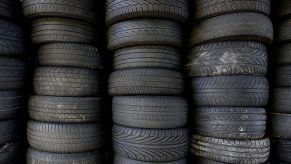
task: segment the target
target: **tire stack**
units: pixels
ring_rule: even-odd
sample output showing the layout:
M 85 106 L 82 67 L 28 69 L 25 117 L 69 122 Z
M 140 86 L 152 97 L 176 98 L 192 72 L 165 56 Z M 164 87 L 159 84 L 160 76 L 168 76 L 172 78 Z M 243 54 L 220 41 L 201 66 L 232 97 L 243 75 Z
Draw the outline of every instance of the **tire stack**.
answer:
M 191 114 L 191 151 L 194 159 L 200 163 L 263 163 L 267 161 L 269 156 L 270 146 L 269 138 L 265 137 L 267 115 L 264 107 L 268 104 L 268 96 L 269 85 L 266 77 L 268 57 L 266 45 L 272 44 L 273 34 L 272 24 L 268 16 L 270 14 L 271 4 L 270 0 L 196 0 L 193 5 L 194 26 L 193 27 L 190 42 L 191 49 L 190 49 L 187 66 L 191 80 L 193 96 L 192 102 L 195 108 Z
M 113 146 L 115 153 L 114 164 L 148 164 L 152 163 L 171 164 L 186 164 L 186 158 L 188 150 L 188 130 L 184 127 L 187 122 L 187 100 L 183 98 L 184 88 L 184 81 L 183 76 L 180 71 L 181 63 L 179 49 L 183 44 L 183 35 L 182 24 L 188 19 L 188 0 L 107 0 L 106 5 L 106 21 L 108 28 L 108 49 L 113 52 L 113 66 L 114 72 L 110 75 L 109 82 L 109 93 L 113 98 L 113 121 L 115 124 L 113 128 Z
M 101 92 L 102 82 L 102 56 L 99 49 L 95 47 L 96 39 L 95 5 L 94 0 L 71 1 L 73 0 L 24 0 L 22 5 L 25 16 L 32 21 L 32 40 L 35 45 L 39 46 L 38 55 L 39 67 L 35 69 L 33 80 L 34 93 L 29 100 L 29 115 L 31 119 L 27 125 L 27 136 L 30 147 L 27 152 L 27 164 L 69 164 L 73 163 L 92 164 L 101 163 L 102 156 L 98 149 L 105 144 L 104 131 L 101 124 L 102 118 L 102 111 L 103 101 Z
M 25 87 L 25 72 L 26 70 L 24 42 L 25 42 L 24 31 L 20 24 L 20 20 L 16 19 L 19 16 L 17 11 L 19 6 L 19 2 L 15 0 L 0 0 L 0 151 L 0 164 L 12 164 L 16 163 L 20 160 L 21 156 L 20 143 L 20 132 L 21 124 L 20 118 L 22 114 L 25 110 L 24 106 L 25 96 L 24 85 Z

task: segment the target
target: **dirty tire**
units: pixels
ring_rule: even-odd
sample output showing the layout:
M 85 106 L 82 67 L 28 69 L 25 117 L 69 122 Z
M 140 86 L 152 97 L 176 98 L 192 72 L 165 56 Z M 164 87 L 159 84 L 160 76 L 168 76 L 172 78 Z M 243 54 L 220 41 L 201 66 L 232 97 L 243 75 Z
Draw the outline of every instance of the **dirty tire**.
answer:
M 115 51 L 113 57 L 113 64 L 114 70 L 128 69 L 133 68 L 159 68 L 172 69 L 176 70 L 180 68 L 181 65 L 180 54 L 178 50 L 174 48 L 165 46 L 139 45 L 141 46 L 136 46 L 128 47 Z
M 74 43 L 55 43 L 53 44 L 48 44 L 41 47 L 40 46 L 39 53 L 39 57 L 38 55 L 40 65 L 49 66 L 61 66 L 76 67 L 80 67 L 94 69 L 99 69 L 103 68 L 102 57 L 101 53 L 98 49 L 97 47 L 89 45 Z
M 123 21 L 128 19 L 139 18 L 154 18 L 171 19 L 175 21 L 182 22 L 186 22 L 188 18 L 188 14 L 189 10 L 188 7 L 189 3 L 188 0 L 158 0 L 160 1 L 152 0 L 108 0 L 106 3 L 106 25 L 110 25 L 117 22 Z
M 97 164 L 102 163 L 102 159 L 101 154 L 97 151 L 86 152 L 82 153 L 66 154 L 61 154 L 45 152 L 40 151 L 33 148 L 29 147 L 27 151 L 27 164 L 70 164 L 74 163 L 79 164 Z
M 120 154 L 121 156 L 135 160 L 150 162 L 162 162 L 173 161 L 185 158 L 188 152 L 188 129 L 173 129 L 169 130 L 147 129 L 141 129 L 124 127 L 116 125 L 113 128 L 113 140 L 114 144 L 113 147 L 116 153 Z
M 19 123 L 16 119 L 12 119 L 10 120 L 1 120 L 0 123 L 0 144 L 4 144 L 4 143 L 13 141 L 17 138 L 18 134 Z M 1 157 L 0 160 L 1 162 Z
M 16 0 L 1 0 L 0 3 L 0 17 L 3 17 L 11 19 L 11 18 L 14 19 L 16 15 L 17 3 L 20 3 Z
M 64 42 L 85 43 L 94 43 L 96 34 L 95 30 L 91 24 L 84 22 L 76 20 L 64 18 L 48 17 L 46 18 L 41 18 L 37 19 L 32 22 L 32 39 L 35 44 L 45 44 L 55 42 Z
M 281 45 L 277 48 L 276 55 L 276 61 L 277 59 L 276 64 L 279 65 L 290 65 L 291 63 L 291 43 L 287 43 L 282 45 Z
M 202 77 L 196 77 L 192 79 L 193 97 L 193 104 L 200 106 L 225 106 L 250 107 L 248 106 L 254 107 L 258 107 L 267 105 L 268 101 L 269 93 L 269 86 L 268 81 L 265 77 L 244 75 L 234 75 L 230 76 L 224 76 Z
M 219 16 L 205 20 L 193 28 L 191 37 L 190 41 L 190 45 L 193 46 L 202 43 L 221 41 L 236 40 L 240 40 L 261 42 L 267 44 L 271 44 L 273 39 L 273 28 L 271 20 L 266 16 L 261 14 L 253 13 L 235 13 Z
M 281 66 L 276 68 L 276 73 L 275 80 L 276 86 L 283 87 L 290 87 L 291 85 L 291 66 L 287 65 L 285 66 Z
M 94 123 L 80 124 L 67 124 L 47 123 L 34 121 L 30 120 L 27 126 L 27 136 L 29 144 L 33 147 L 39 150 L 48 152 L 61 153 L 77 153 L 89 151 L 92 151 L 100 147 L 104 144 L 104 135 L 103 130 L 100 125 Z
M 197 19 L 204 19 L 226 14 L 235 13 L 249 12 L 254 13 L 258 13 L 263 14 L 270 15 L 271 9 L 271 0 L 210 0 L 212 1 L 206 0 L 195 0 L 193 5 L 194 7 L 194 18 Z
M 81 123 L 101 121 L 102 117 L 102 113 L 104 104 L 102 98 L 92 97 L 60 97 L 44 96 L 36 95 L 30 97 L 28 105 L 29 107 L 29 116 L 33 119 L 39 121 L 45 122 L 64 123 Z
M 114 97 L 112 105 L 113 111 L 113 121 L 117 124 L 129 127 L 144 128 L 149 128 L 166 129 L 182 127 L 187 124 L 187 115 L 188 107 L 186 99 L 179 97 L 170 97 L 140 96 L 126 96 L 122 97 Z
M 225 107 L 197 107 L 193 113 L 190 120 L 193 120 L 192 124 L 195 134 L 216 138 L 227 139 L 259 139 L 265 136 L 267 116 L 265 108 L 257 108 Z
M 271 134 L 274 137 L 286 139 L 291 139 L 291 114 L 275 113 L 271 113 L 270 115 L 271 127 L 270 125 L 271 131 L 270 135 Z
M 129 46 L 140 45 L 161 45 L 177 47 L 181 47 L 183 43 L 183 33 L 181 25 L 178 23 L 170 20 L 156 19 L 136 19 L 132 20 L 128 20 L 114 24 L 108 30 L 108 47 L 110 51 Z
M 213 160 L 221 162 L 230 163 L 239 163 L 243 164 L 258 163 L 263 163 L 267 161 L 269 157 L 270 146 L 270 142 L 268 138 L 264 138 L 259 140 L 238 140 L 220 139 L 205 137 L 198 135 L 192 135 L 191 146 L 191 152 L 195 155 Z
M 18 91 L 12 90 L 7 91 L 7 90 L 5 91 L 0 91 L 0 119 L 5 119 L 14 117 L 18 115 L 23 109 L 25 103 L 25 99 L 22 93 Z
M 110 75 L 109 80 L 109 94 L 114 96 L 119 95 L 179 95 L 183 94 L 184 84 L 183 77 L 181 73 L 175 71 L 163 69 L 130 69 L 126 70 L 116 71 Z
M 254 42 L 250 42 L 234 41 L 232 42 L 220 42 L 200 45 L 193 48 L 192 49 L 188 58 L 188 62 L 187 67 L 190 76 L 202 76 L 223 75 L 242 74 L 257 75 L 261 75 L 263 76 L 267 74 L 268 61 L 268 57 L 267 50 L 266 46 L 260 43 Z
M 37 0 L 39 1 L 31 0 L 24 0 L 22 4 L 22 6 L 23 12 L 25 16 L 30 18 L 47 17 L 65 17 L 74 18 L 86 21 L 93 22 L 95 17 L 93 0 L 84 0 L 80 1 L 64 0 Z
M 114 157 L 114 162 L 112 163 L 117 164 L 187 164 L 187 162 L 186 158 L 175 161 L 167 162 L 151 162 L 139 161 L 123 157 L 117 154 L 115 154 Z
M 280 0 L 280 2 L 278 4 L 277 11 L 276 11 L 278 16 L 283 17 L 290 17 L 291 15 L 291 4 L 289 0 Z
M 281 161 L 287 163 L 289 163 L 291 160 L 291 140 L 279 139 L 273 139 L 272 142 L 272 151 L 274 158 L 275 156 L 274 162 L 275 160 L 277 161 Z
M 36 94 L 50 96 L 92 96 L 100 94 L 100 89 L 101 77 L 100 72 L 88 69 L 68 67 L 40 67 L 35 70 L 34 75 L 34 90 Z
M 290 30 L 291 23 L 291 19 L 286 19 L 288 20 L 284 20 L 278 27 L 277 37 L 277 41 L 283 43 L 287 43 L 291 41 L 291 28 Z
M 1 144 L 0 147 L 1 151 L 0 156 L 0 163 L 3 164 L 17 164 L 16 162 L 14 163 L 13 160 L 18 159 L 19 159 L 20 155 L 20 151 L 19 153 L 20 147 L 20 143 L 16 142 L 9 142 L 7 143 Z
M 287 88 L 275 88 L 272 92 L 271 103 L 272 101 L 272 111 L 276 113 L 290 113 L 291 115 L 291 108 L 290 110 L 291 102 L 291 89 L 286 87 Z

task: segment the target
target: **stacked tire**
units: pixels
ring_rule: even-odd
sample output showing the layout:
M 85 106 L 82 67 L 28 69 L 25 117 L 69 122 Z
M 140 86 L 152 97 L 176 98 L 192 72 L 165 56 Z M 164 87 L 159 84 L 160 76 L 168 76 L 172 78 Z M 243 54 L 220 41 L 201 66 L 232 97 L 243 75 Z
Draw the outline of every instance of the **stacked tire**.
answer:
M 177 164 L 186 164 L 186 158 L 188 150 L 188 130 L 184 128 L 187 122 L 187 100 L 183 97 L 184 89 L 184 80 L 180 69 L 181 65 L 181 57 L 179 51 L 183 43 L 183 35 L 182 24 L 188 19 L 188 0 L 158 0 L 107 0 L 106 5 L 106 21 L 108 28 L 108 49 L 113 52 L 113 67 L 114 71 L 109 78 L 109 94 L 113 96 L 113 121 L 115 124 L 113 128 L 113 146 L 115 153 L 114 164 L 148 164 L 152 163 Z
M 268 58 L 266 45 L 271 44 L 273 39 L 273 31 L 272 24 L 268 16 L 270 14 L 271 4 L 270 0 L 237 0 L 233 1 L 225 0 L 197 0 L 193 2 L 193 8 L 194 25 L 192 31 L 190 42 L 191 48 L 189 54 L 187 67 L 191 81 L 193 98 L 192 103 L 195 106 L 191 114 L 191 151 L 194 159 L 200 163 L 263 163 L 268 160 L 270 148 L 270 141 L 265 135 L 267 117 L 265 107 L 268 102 L 268 96 L 269 85 L 266 76 L 268 68 Z
M 94 0 L 73 1 L 69 0 L 24 0 L 22 5 L 25 16 L 32 21 L 32 30 L 31 35 L 33 43 L 39 47 L 38 54 L 39 67 L 35 69 L 33 80 L 34 93 L 29 100 L 29 115 L 31 119 L 27 125 L 27 136 L 30 146 L 27 152 L 27 164 L 69 164 L 74 163 L 91 164 L 102 163 L 102 155 L 99 149 L 105 144 L 104 130 L 102 127 L 102 114 L 104 105 L 102 95 L 102 55 L 99 48 L 96 47 L 96 38 L 95 5 Z

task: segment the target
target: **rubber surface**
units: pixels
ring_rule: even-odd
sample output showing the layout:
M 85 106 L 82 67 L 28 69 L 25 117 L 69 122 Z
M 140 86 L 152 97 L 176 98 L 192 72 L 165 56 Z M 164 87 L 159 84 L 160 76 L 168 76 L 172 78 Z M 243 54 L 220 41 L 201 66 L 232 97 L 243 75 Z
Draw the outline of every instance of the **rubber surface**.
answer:
M 269 127 L 271 131 L 270 135 L 274 137 L 286 139 L 291 139 L 291 114 L 276 113 L 272 113 L 269 115 L 270 119 L 270 127 Z
M 258 140 L 236 140 L 220 139 L 205 137 L 198 135 L 192 135 L 191 148 L 191 152 L 196 155 L 213 160 L 221 162 L 230 163 L 234 163 L 248 164 L 252 163 L 254 164 L 263 163 L 267 161 L 269 156 L 270 147 L 270 143 L 269 139 L 265 138 Z
M 185 98 L 179 97 L 145 96 L 125 96 L 123 97 L 114 97 L 112 105 L 113 115 L 113 121 L 117 124 L 129 127 L 144 128 L 150 128 L 165 129 L 182 127 L 186 125 L 187 121 L 188 106 Z
M 21 92 L 13 90 L 9 91 L 8 90 L 4 91 L 0 91 L 0 119 L 5 119 L 14 117 L 20 114 L 23 109 L 25 101 L 23 94 Z
M 57 97 L 47 96 L 35 95 L 30 97 L 28 104 L 29 108 L 29 116 L 33 119 L 39 121 L 47 122 L 64 123 L 79 123 L 94 122 L 102 120 L 102 115 L 104 103 L 102 98 L 92 97 Z
M 68 67 L 40 67 L 35 70 L 34 75 L 34 89 L 35 93 L 40 95 L 55 96 L 92 96 L 100 94 L 101 86 L 102 80 L 101 82 L 100 72 L 88 69 Z
M 285 66 L 281 66 L 276 68 L 275 77 L 275 84 L 276 86 L 285 87 L 290 87 L 291 85 L 291 66 L 287 65 Z
M 20 147 L 20 143 L 18 142 L 10 142 L 2 144 L 0 146 L 0 163 L 3 164 L 18 164 L 13 162 L 15 159 L 19 159 L 20 154 L 19 151 Z
M 284 17 L 286 18 L 291 16 L 291 4 L 289 0 L 280 0 L 280 2 L 278 4 L 277 11 L 276 11 L 278 16 Z
M 202 43 L 221 41 L 231 41 L 236 40 L 253 41 L 260 42 L 266 44 L 271 44 L 273 40 L 273 28 L 271 20 L 266 16 L 261 14 L 253 13 L 235 13 L 214 17 L 203 21 L 193 28 L 190 41 L 190 45 L 193 46 Z
M 185 158 L 188 152 L 188 130 L 186 129 L 157 130 L 151 129 L 141 129 L 129 128 L 115 125 L 113 128 L 113 140 L 114 146 L 113 144 L 114 151 L 124 157 L 129 158 L 135 160 L 151 162 L 162 162 L 173 161 Z
M 276 53 L 276 64 L 279 65 L 287 65 L 291 64 L 291 44 L 289 43 L 288 43 L 278 46 Z
M 266 110 L 262 108 L 254 108 L 246 107 L 248 108 L 234 107 L 197 107 L 193 112 L 190 118 L 192 120 L 192 124 L 195 134 L 216 138 L 227 139 L 259 139 L 265 136 L 267 116 L 266 114 Z
M 181 25 L 178 23 L 170 20 L 158 19 L 134 19 L 132 20 L 128 20 L 121 22 L 115 24 L 109 27 L 107 35 L 108 41 L 108 49 L 112 51 L 117 49 L 122 48 L 129 46 L 140 45 L 161 45 L 177 47 L 181 47 L 183 43 L 183 31 Z
M 181 159 L 176 161 L 168 162 L 147 162 L 134 160 L 127 158 L 121 156 L 117 154 L 115 154 L 114 157 L 114 162 L 112 163 L 117 164 L 187 164 L 187 160 L 185 159 Z
M 30 120 L 27 125 L 27 136 L 28 142 L 32 147 L 37 149 L 41 151 L 59 153 L 77 153 L 95 150 L 103 145 L 105 141 L 104 134 L 103 130 L 100 125 L 87 123 L 88 124 L 62 124 L 39 122 Z
M 290 110 L 291 102 L 291 89 L 286 87 L 287 88 L 276 88 L 273 90 L 271 99 L 272 105 L 272 111 L 276 113 L 290 113 L 291 115 L 291 108 Z
M 240 75 L 234 75 L 230 76 L 224 76 L 202 77 L 197 77 L 192 79 L 193 97 L 193 104 L 200 106 L 227 106 L 248 107 L 259 107 L 267 105 L 268 101 L 269 93 L 269 86 L 267 78 L 258 76 Z
M 126 70 L 116 71 L 110 75 L 109 80 L 109 94 L 114 96 L 119 95 L 179 95 L 183 94 L 184 84 L 183 77 L 181 73 L 175 71 L 163 69 L 130 69 Z
M 234 42 L 219 42 L 207 44 L 203 44 L 198 46 L 193 47 L 190 51 L 187 67 L 190 77 L 196 76 L 225 75 L 239 74 L 260 75 L 267 75 L 268 55 L 266 46 L 260 43 L 254 42 L 232 41 Z
M 19 122 L 15 119 L 11 119 L 9 120 L 1 120 L 0 123 L 0 145 L 5 143 L 14 141 L 17 138 L 18 134 L 19 126 Z M 1 154 L 1 150 L 0 148 L 0 152 Z M 0 156 L 0 160 L 1 162 L 1 158 Z
M 113 64 L 114 70 L 128 69 L 133 68 L 158 68 L 175 69 L 179 69 L 181 65 L 180 54 L 178 50 L 174 48 L 165 46 L 142 45 L 141 45 L 139 46 L 134 46 L 121 49 L 118 50 L 114 52 L 113 57 Z
M 291 19 L 287 19 L 285 20 L 280 24 L 278 25 L 277 34 L 277 41 L 282 43 L 286 43 L 291 41 L 291 28 L 290 30 L 291 23 Z
M 276 161 L 282 161 L 288 163 L 291 161 L 291 140 L 277 139 L 273 139 L 272 142 L 272 153 Z
M 80 67 L 94 69 L 102 69 L 103 67 L 103 57 L 100 52 L 98 48 L 94 46 L 75 43 L 55 43 L 51 44 L 48 44 L 40 47 L 38 56 L 39 62 L 40 65 L 49 66 L 61 66 L 76 67 Z
M 0 3 L 0 17 L 8 18 L 10 19 L 14 19 L 16 15 L 17 11 L 16 13 L 17 5 L 18 1 L 16 0 L 1 0 Z

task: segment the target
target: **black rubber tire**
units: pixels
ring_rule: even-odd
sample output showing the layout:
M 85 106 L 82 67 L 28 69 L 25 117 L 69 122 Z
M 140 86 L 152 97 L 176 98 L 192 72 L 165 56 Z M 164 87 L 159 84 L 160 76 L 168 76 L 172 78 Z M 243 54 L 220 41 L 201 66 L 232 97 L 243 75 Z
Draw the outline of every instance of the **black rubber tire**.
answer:
M 291 28 L 290 30 L 291 23 L 291 19 L 287 19 L 285 20 L 280 24 L 278 25 L 277 34 L 277 41 L 283 43 L 287 43 L 291 41 Z
M 39 53 L 39 64 L 45 66 L 59 66 L 76 67 L 80 67 L 94 69 L 102 69 L 103 67 L 103 58 L 100 51 L 99 51 L 97 47 L 89 45 L 74 43 L 54 43 L 52 44 L 48 44 L 41 47 L 40 46 Z
M 277 2 L 278 8 L 277 6 L 277 11 L 276 11 L 278 16 L 283 17 L 290 17 L 291 15 L 291 4 L 289 0 L 280 0 L 278 4 Z
M 215 161 L 210 159 L 205 158 L 197 156 L 191 154 L 190 157 L 191 161 L 190 162 L 197 164 L 227 164 L 227 163 Z
M 1 0 L 0 3 L 0 17 L 8 18 L 12 19 L 10 18 L 14 19 L 16 16 L 17 11 L 16 13 L 17 5 L 18 1 L 16 0 Z
M 32 39 L 35 44 L 46 44 L 54 42 L 64 42 L 85 43 L 95 43 L 96 39 L 95 41 L 96 32 L 92 25 L 88 23 L 76 20 L 66 18 L 48 17 L 46 18 L 41 18 L 37 19 L 32 22 Z
M 117 22 L 122 21 L 129 19 L 142 18 L 154 18 L 171 19 L 175 21 L 182 22 L 186 22 L 188 19 L 189 7 L 188 9 L 189 4 L 188 0 L 158 0 L 160 1 L 152 0 L 107 0 L 106 3 L 106 24 L 109 25 L 113 24 Z
M 34 77 L 34 89 L 35 93 L 40 95 L 55 96 L 75 96 L 79 97 L 86 96 L 92 96 L 99 95 L 101 91 L 101 77 L 100 72 L 88 69 L 81 68 L 67 67 L 40 67 L 35 70 Z
M 117 164 L 187 164 L 187 162 L 186 158 L 175 161 L 167 162 L 149 162 L 139 161 L 123 157 L 117 154 L 115 154 L 114 157 L 114 162 L 112 163 Z
M 192 135 L 191 146 L 191 152 L 195 155 L 213 160 L 221 162 L 229 163 L 233 163 L 250 164 L 250 163 L 257 164 L 266 162 L 268 160 L 270 151 L 270 142 L 268 138 L 264 138 L 259 140 L 237 140 L 221 139 L 199 136 L 201 135 Z
M 100 125 L 94 123 L 80 124 L 64 124 L 50 123 L 40 122 L 29 120 L 27 127 L 27 136 L 28 142 L 32 147 L 42 151 L 48 152 L 61 153 L 77 153 L 89 151 L 92 151 L 104 145 L 105 139 L 103 130 Z
M 266 106 L 268 102 L 269 94 L 269 86 L 267 78 L 258 76 L 242 75 L 234 75 L 230 76 L 224 76 L 202 77 L 196 77 L 192 79 L 193 97 L 193 104 L 200 106 L 229 106 L 236 107 L 234 106 L 241 107 L 259 107 Z
M 27 164 L 70 164 L 74 163 L 79 164 L 102 164 L 102 159 L 101 154 L 97 151 L 86 152 L 82 153 L 66 154 L 61 154 L 45 152 L 40 151 L 35 149 L 31 147 L 29 147 L 27 151 Z
M 20 156 L 20 143 L 18 142 L 9 142 L 7 143 L 1 144 L 0 147 L 1 150 L 0 155 L 0 164 L 16 164 L 18 163 L 12 161 L 16 160 L 21 158 L 19 158 Z
M 101 121 L 102 119 L 102 115 L 104 103 L 102 98 L 92 97 L 60 97 L 44 96 L 36 95 L 30 97 L 28 105 L 29 107 L 29 117 L 35 120 L 44 122 L 61 123 L 81 123 Z
M 267 119 L 266 110 L 263 108 L 253 108 L 247 107 L 249 108 L 233 107 L 197 107 L 191 117 L 193 129 L 196 134 L 209 137 L 225 139 L 242 139 L 240 140 L 249 139 L 259 139 L 265 137 Z
M 274 157 L 274 161 L 280 161 L 286 163 L 290 163 L 291 159 L 291 140 L 279 139 L 272 139 L 272 153 Z M 282 164 L 281 162 L 280 164 Z
M 291 108 L 290 110 L 291 102 L 291 88 L 275 88 L 272 93 L 272 99 L 271 97 L 272 107 L 272 111 L 276 113 L 286 113 L 291 114 Z
M 142 128 L 164 129 L 177 128 L 185 126 L 187 122 L 188 105 L 186 99 L 179 97 L 165 97 L 143 96 L 125 96 L 123 97 L 114 97 L 112 105 L 113 115 L 113 121 L 117 124 L 129 127 Z
M 250 42 L 234 41 L 232 42 L 219 42 L 207 44 L 200 45 L 193 48 L 192 49 L 188 58 L 188 62 L 187 66 L 189 74 L 192 78 L 194 76 L 225 75 L 240 74 L 259 75 L 263 76 L 267 74 L 268 60 L 268 55 L 266 46 L 260 43 L 254 42 Z
M 275 113 L 271 113 L 270 116 L 270 124 L 271 131 L 270 135 L 274 137 L 286 139 L 291 139 L 291 114 Z
M 24 34 L 22 29 L 20 26 L 5 20 L 4 19 L 0 19 L 0 53 L 1 55 L 10 56 L 16 56 L 23 55 L 24 51 Z M 1 13 L 1 9 L 0 7 L 0 11 Z M 1 6 L 1 1 L 0 4 Z
M 165 46 L 140 45 L 140 46 L 127 47 L 116 51 L 115 52 L 113 56 L 113 64 L 114 70 L 128 69 L 135 68 L 159 68 L 172 69 L 176 70 L 180 68 L 181 65 L 180 54 L 178 50 L 174 48 Z
M 15 119 L 12 119 L 8 120 L 1 120 L 0 123 L 0 144 L 4 144 L 5 143 L 14 141 L 17 138 L 18 134 L 19 126 L 19 122 Z M 1 162 L 1 157 L 0 160 Z M 1 154 L 1 150 L 0 152 Z
M 270 15 L 271 9 L 271 0 L 210 0 L 212 1 L 206 0 L 195 0 L 193 5 L 194 7 L 193 11 L 195 20 L 196 19 L 205 19 L 217 16 L 233 13 L 240 13 L 245 12 L 258 13 L 268 15 Z
M 22 6 L 23 12 L 26 17 L 33 18 L 33 19 L 41 17 L 63 17 L 74 18 L 86 21 L 93 22 L 94 22 L 95 15 L 94 8 L 94 0 L 84 0 L 80 1 L 78 0 L 73 1 L 71 0 L 37 0 L 39 1 L 33 0 L 24 0 L 22 4 Z
M 129 46 L 140 45 L 161 45 L 177 47 L 181 47 L 183 43 L 183 31 L 181 25 L 178 23 L 170 20 L 158 19 L 135 19 L 133 20 L 128 20 L 114 24 L 108 30 L 108 47 L 111 51 Z
M 287 65 L 285 66 L 281 66 L 276 68 L 275 82 L 276 86 L 283 87 L 290 87 L 291 85 L 291 66 Z
M 115 71 L 110 75 L 109 80 L 109 94 L 114 96 L 121 95 L 179 95 L 183 94 L 184 86 L 184 82 L 182 74 L 178 72 L 170 70 L 162 69 L 129 69 L 127 70 Z
M 271 20 L 266 16 L 261 14 L 253 13 L 235 13 L 214 17 L 203 21 L 193 28 L 190 41 L 190 45 L 193 46 L 202 43 L 221 41 L 232 41 L 237 40 L 252 41 L 261 42 L 265 44 L 271 44 L 273 40 L 273 28 Z
M 113 128 L 113 143 L 114 143 L 113 147 L 116 153 L 120 154 L 121 156 L 135 160 L 150 162 L 165 162 L 178 160 L 184 158 L 188 153 L 188 129 L 175 129 L 165 130 L 143 129 L 131 128 L 115 125 Z
M 13 90 L 9 91 L 5 90 L 7 91 L 0 91 L 0 120 L 3 119 L 5 119 L 15 117 L 20 113 L 21 113 L 21 110 L 23 110 L 25 102 L 25 99 L 22 93 L 18 91 Z
M 285 43 L 287 44 L 280 45 L 277 50 L 276 53 L 276 64 L 279 65 L 290 65 L 291 63 L 291 44 L 289 43 Z

